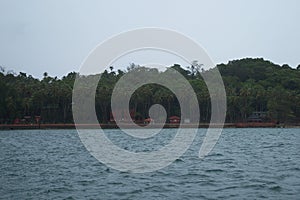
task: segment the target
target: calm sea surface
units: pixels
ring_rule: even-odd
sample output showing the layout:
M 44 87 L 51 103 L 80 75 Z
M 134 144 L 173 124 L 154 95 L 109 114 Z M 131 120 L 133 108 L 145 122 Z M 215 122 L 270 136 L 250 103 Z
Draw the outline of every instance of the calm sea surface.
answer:
M 116 171 L 105 166 L 92 157 L 82 144 L 75 130 L 40 130 L 0 131 L 0 199 L 266 199 L 300 199 L 300 129 L 225 129 L 213 151 L 203 160 L 199 160 L 197 156 L 203 138 L 207 129 L 199 129 L 199 132 L 193 144 L 183 156 L 167 167 L 152 173 L 136 174 Z M 149 139 L 143 140 L 135 140 L 118 130 L 107 130 L 106 134 L 114 143 L 125 149 L 133 151 L 152 151 L 168 143 L 175 134 L 175 129 L 164 129 L 163 132 Z

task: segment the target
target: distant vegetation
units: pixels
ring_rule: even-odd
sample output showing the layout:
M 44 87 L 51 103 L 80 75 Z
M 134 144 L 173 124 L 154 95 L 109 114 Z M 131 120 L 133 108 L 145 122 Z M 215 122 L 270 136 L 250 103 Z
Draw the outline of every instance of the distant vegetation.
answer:
M 257 59 L 248 58 L 244 59 L 231 61 L 227 64 L 221 64 L 217 66 L 222 76 L 227 94 L 227 111 L 226 122 L 237 122 L 246 121 L 253 111 L 262 111 L 267 113 L 269 119 L 282 123 L 300 123 L 300 64 L 296 70 L 286 65 L 281 66 L 262 59 Z M 40 80 L 21 72 L 16 75 L 1 68 L 0 77 L 0 123 L 14 123 L 18 119 L 22 122 L 27 123 L 34 122 L 35 116 L 41 116 L 41 123 L 72 123 L 72 89 L 77 73 L 73 72 L 62 78 L 51 77 L 44 73 L 44 77 Z M 166 109 L 168 116 L 180 115 L 180 109 L 175 95 L 166 88 L 161 86 L 152 84 L 141 87 L 134 93 L 131 99 L 130 108 L 133 111 L 135 120 L 142 120 L 148 117 L 148 111 L 151 105 L 158 103 L 163 105 Z M 115 71 L 113 67 L 103 73 L 96 94 L 96 109 L 100 123 L 108 123 L 111 117 L 110 97 L 115 84 L 121 76 L 129 71 L 137 68 L 147 69 L 143 67 L 132 65 L 127 70 L 121 71 L 122 70 Z M 204 81 L 201 76 L 202 71 L 197 69 L 193 66 L 188 66 L 186 69 L 176 64 L 171 67 L 179 71 L 190 83 L 194 89 L 199 101 L 199 106 L 201 113 L 201 122 L 209 122 L 210 118 L 210 98 Z

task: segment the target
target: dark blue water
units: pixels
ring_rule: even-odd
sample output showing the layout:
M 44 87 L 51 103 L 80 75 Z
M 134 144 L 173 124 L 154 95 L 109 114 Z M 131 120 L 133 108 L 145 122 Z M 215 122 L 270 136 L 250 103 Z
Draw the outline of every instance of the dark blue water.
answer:
M 81 143 L 75 130 L 38 130 L 0 131 L 0 199 L 7 199 L 266 199 L 300 199 L 300 129 L 225 129 L 213 151 L 203 160 L 198 159 L 198 152 L 206 130 L 199 128 L 199 133 L 190 149 L 179 159 L 167 167 L 156 172 L 140 174 L 133 174 L 110 169 L 93 158 Z M 159 136 L 140 142 L 132 140 L 117 130 L 107 130 L 107 134 L 110 139 L 123 148 L 134 151 L 149 151 L 163 145 L 173 137 L 175 129 L 165 129 Z

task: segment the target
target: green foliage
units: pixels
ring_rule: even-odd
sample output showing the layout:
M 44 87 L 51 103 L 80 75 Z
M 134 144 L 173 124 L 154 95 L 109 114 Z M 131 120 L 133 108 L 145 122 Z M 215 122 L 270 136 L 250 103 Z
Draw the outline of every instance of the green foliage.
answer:
M 227 116 L 229 121 L 243 121 L 254 111 L 263 111 L 268 112 L 270 118 L 279 122 L 300 122 L 299 107 L 299 101 L 295 101 L 300 93 L 300 71 L 291 68 L 287 65 L 280 66 L 264 60 L 261 58 L 255 59 L 247 58 L 245 59 L 231 61 L 226 65 L 222 64 L 218 66 L 223 78 L 227 93 L 228 103 L 228 111 Z
M 300 66 L 294 69 L 285 64 L 281 66 L 265 60 L 261 58 L 246 58 L 244 59 L 231 61 L 226 64 L 217 65 L 223 79 L 227 95 L 227 122 L 232 122 L 245 121 L 253 111 L 263 111 L 268 113 L 268 117 L 275 121 L 287 123 L 300 121 Z M 72 123 L 72 91 L 75 78 L 79 75 L 74 72 L 70 73 L 62 78 L 52 77 L 45 72 L 42 80 L 38 80 L 25 73 L 21 72 L 17 75 L 10 73 L 5 73 L 4 68 L 0 67 L 0 123 L 13 123 L 16 118 L 22 119 L 25 116 L 30 116 L 33 122 L 35 116 L 41 116 L 42 123 Z M 130 100 L 130 110 L 134 111 L 136 120 L 142 120 L 149 117 L 149 108 L 154 104 L 160 104 L 164 106 L 168 116 L 176 115 L 180 115 L 180 107 L 178 101 L 173 93 L 165 87 L 155 84 L 149 84 L 141 87 L 135 91 Z M 110 100 L 113 89 L 117 81 L 125 74 L 133 70 L 149 71 L 163 75 L 165 73 L 132 64 L 124 71 L 120 70 L 114 71 L 113 66 L 103 73 L 96 91 L 96 103 L 95 107 L 100 123 L 109 123 L 111 115 Z M 210 99 L 210 95 L 201 74 L 206 73 L 196 62 L 191 66 L 184 68 L 177 64 L 170 67 L 181 73 L 189 82 L 193 88 L 198 98 L 201 117 L 200 115 L 201 122 L 209 122 L 211 109 Z M 177 87 L 181 88 L 181 84 L 176 80 L 172 80 Z M 92 76 L 81 78 L 94 78 Z M 183 94 L 186 92 L 182 87 Z M 82 91 L 86 90 L 83 86 Z

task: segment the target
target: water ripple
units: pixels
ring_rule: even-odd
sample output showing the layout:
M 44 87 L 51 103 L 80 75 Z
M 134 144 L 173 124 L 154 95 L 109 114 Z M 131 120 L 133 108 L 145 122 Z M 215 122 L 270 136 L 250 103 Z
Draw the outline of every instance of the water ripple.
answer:
M 75 130 L 40 130 L 0 131 L 0 199 L 181 199 L 299 199 L 300 193 L 300 156 L 299 151 L 300 129 L 225 129 L 213 151 L 202 160 L 197 157 L 202 140 L 206 132 L 206 129 L 199 129 L 199 133 L 189 150 L 172 164 L 165 168 L 154 172 L 142 174 L 132 174 L 128 172 L 120 172 L 105 166 L 92 157 L 80 142 Z M 139 141 L 129 141 L 130 138 L 115 130 L 108 130 L 107 135 L 122 148 L 134 151 L 150 151 L 158 149 L 169 142 L 174 136 L 174 129 L 164 129 L 162 134 L 158 134 L 155 138 Z

